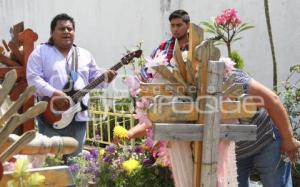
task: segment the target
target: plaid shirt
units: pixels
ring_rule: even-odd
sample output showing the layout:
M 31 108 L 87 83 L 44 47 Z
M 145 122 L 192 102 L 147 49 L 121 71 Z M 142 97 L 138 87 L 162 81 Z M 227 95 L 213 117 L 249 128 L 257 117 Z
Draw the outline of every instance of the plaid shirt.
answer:
M 173 54 L 175 43 L 175 38 L 173 37 L 168 40 L 162 42 L 157 49 L 154 50 L 150 56 L 152 57 L 150 58 L 154 58 L 157 53 L 163 51 L 164 54 L 166 54 L 166 62 L 169 63 L 173 56 Z M 185 45 L 184 48 L 181 48 L 182 51 L 187 50 L 188 50 L 188 45 Z
M 166 54 L 165 61 L 167 66 L 172 66 L 170 63 L 171 60 L 173 56 L 174 47 L 175 45 L 175 41 L 176 41 L 174 37 L 173 37 L 168 40 L 164 41 L 160 44 L 158 48 L 156 48 L 151 54 L 150 56 L 153 60 L 157 54 L 161 52 L 164 54 Z M 153 75 L 152 74 L 147 72 L 148 67 L 143 67 L 145 68 L 142 68 L 140 73 L 141 77 L 142 80 L 145 81 L 149 79 L 149 78 L 152 79 L 153 77 Z M 189 50 L 188 49 L 188 44 L 181 48 L 181 51 Z

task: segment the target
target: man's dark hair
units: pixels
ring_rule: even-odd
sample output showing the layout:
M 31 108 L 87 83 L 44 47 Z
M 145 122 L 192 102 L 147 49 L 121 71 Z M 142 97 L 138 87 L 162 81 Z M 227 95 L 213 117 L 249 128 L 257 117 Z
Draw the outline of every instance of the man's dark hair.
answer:
M 180 10 L 176 10 L 170 14 L 169 19 L 170 23 L 172 19 L 177 18 L 181 18 L 185 23 L 189 23 L 190 22 L 190 18 L 187 12 L 184 10 L 178 9 Z
M 52 33 L 54 31 L 58 21 L 65 20 L 67 20 L 71 22 L 73 26 L 73 29 L 75 29 L 75 22 L 73 18 L 67 14 L 66 13 L 62 13 L 57 15 L 52 19 L 50 27 Z

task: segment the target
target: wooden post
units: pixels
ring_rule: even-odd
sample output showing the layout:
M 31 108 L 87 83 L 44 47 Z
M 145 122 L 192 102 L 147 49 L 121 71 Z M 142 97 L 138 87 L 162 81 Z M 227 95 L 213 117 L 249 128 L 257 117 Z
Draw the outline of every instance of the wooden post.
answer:
M 207 99 L 205 112 L 206 112 L 204 121 L 205 121 L 203 137 L 203 149 L 205 150 L 202 154 L 201 178 L 206 180 L 201 180 L 201 186 L 215 186 L 217 179 L 216 173 L 217 174 L 218 149 L 218 145 L 220 136 L 220 112 L 222 96 L 221 97 L 222 92 L 222 88 L 224 67 L 224 63 L 220 62 L 214 62 L 210 61 L 208 68 L 208 82 L 207 93 L 208 99 Z
M 20 33 L 19 34 L 19 39 L 23 44 L 23 59 L 25 70 L 26 70 L 27 63 L 29 56 L 33 50 L 34 48 L 34 42 L 38 39 L 38 35 L 30 29 L 27 29 Z M 25 132 L 29 130 L 34 129 L 34 119 L 32 119 L 24 123 L 23 128 L 23 132 Z M 29 108 L 34 105 L 34 97 L 32 96 L 23 106 L 23 111 L 25 111 Z M 27 82 L 24 82 L 24 86 L 26 87 L 27 86 Z M 26 80 L 26 76 L 25 75 L 24 80 Z

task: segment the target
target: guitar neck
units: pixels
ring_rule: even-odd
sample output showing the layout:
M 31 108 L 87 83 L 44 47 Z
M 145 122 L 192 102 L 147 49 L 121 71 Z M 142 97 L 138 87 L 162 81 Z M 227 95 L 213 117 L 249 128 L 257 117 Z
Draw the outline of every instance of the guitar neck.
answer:
M 82 89 L 78 91 L 71 96 L 72 100 L 76 103 L 80 101 L 79 100 L 93 89 L 97 86 L 104 81 L 105 81 L 106 76 L 105 73 L 104 73 L 99 76 L 99 77 L 95 79 Z M 112 70 L 116 71 L 122 67 L 123 66 L 122 62 L 118 62 L 118 63 L 111 67 L 110 70 Z

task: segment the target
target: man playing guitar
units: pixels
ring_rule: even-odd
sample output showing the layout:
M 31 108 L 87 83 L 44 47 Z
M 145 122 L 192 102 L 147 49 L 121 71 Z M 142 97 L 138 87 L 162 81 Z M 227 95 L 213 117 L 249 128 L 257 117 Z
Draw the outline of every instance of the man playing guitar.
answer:
M 97 86 L 98 88 L 102 88 L 114 79 L 116 72 L 113 70 L 109 70 L 104 73 L 96 64 L 96 63 L 90 52 L 74 45 L 75 25 L 73 18 L 66 14 L 60 14 L 55 16 L 51 22 L 51 37 L 47 43 L 37 46 L 31 54 L 28 61 L 27 68 L 27 76 L 28 86 L 36 86 L 36 96 L 40 99 L 49 98 L 49 106 L 56 111 L 66 111 L 70 106 L 71 102 L 66 93 L 70 89 L 79 90 L 83 88 L 101 74 L 105 76 L 105 81 Z M 88 115 L 87 110 L 83 110 L 81 106 L 79 113 L 78 111 L 74 117 L 72 117 L 69 125 L 61 129 L 56 129 L 42 117 L 38 117 L 38 124 L 39 132 L 48 136 L 67 136 L 74 137 L 79 143 L 79 147 L 77 151 L 70 156 L 74 156 L 81 152 L 84 144 L 86 129 L 86 122 L 88 119 Z M 82 105 L 87 105 L 88 99 L 88 95 L 86 95 L 80 99 Z

